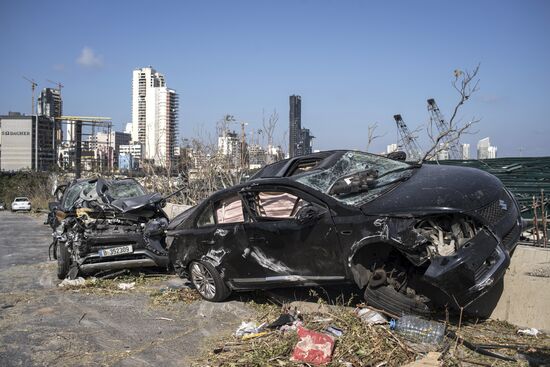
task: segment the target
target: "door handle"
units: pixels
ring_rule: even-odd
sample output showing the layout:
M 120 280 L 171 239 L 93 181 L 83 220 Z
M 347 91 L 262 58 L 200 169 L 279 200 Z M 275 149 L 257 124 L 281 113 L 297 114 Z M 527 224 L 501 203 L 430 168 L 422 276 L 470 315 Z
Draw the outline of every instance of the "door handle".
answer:
M 201 242 L 202 244 L 213 245 L 215 244 L 215 241 L 213 240 L 202 240 Z

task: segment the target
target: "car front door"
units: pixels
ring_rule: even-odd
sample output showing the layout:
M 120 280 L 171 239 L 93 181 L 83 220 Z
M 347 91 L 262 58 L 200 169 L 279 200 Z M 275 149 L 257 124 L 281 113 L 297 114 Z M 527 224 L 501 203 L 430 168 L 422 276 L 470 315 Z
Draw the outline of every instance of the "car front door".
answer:
M 341 248 L 330 211 L 322 202 L 308 194 L 289 187 L 254 187 L 241 193 L 250 219 L 243 224 L 249 243 L 248 257 L 262 266 L 267 274 L 264 281 L 283 285 L 287 283 L 317 284 L 342 281 L 345 277 L 344 262 Z

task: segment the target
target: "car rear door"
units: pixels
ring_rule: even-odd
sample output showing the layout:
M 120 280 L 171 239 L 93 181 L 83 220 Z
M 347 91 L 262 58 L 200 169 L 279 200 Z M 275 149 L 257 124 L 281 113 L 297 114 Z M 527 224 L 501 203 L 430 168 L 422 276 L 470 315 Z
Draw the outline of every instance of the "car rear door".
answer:
M 295 283 L 314 284 L 341 281 L 345 279 L 344 261 L 341 248 L 329 208 L 315 197 L 290 187 L 272 186 L 255 187 L 241 193 L 251 220 L 243 223 L 249 244 L 249 256 L 266 270 L 266 282 L 276 284 Z
M 193 237 L 201 260 L 209 262 L 217 268 L 226 280 L 230 282 L 236 288 L 248 288 L 255 283 L 257 279 L 265 279 L 265 271 L 263 267 L 248 257 L 248 241 L 243 227 L 245 219 L 241 197 L 236 193 L 231 193 L 207 206 L 202 213 L 198 215 Z

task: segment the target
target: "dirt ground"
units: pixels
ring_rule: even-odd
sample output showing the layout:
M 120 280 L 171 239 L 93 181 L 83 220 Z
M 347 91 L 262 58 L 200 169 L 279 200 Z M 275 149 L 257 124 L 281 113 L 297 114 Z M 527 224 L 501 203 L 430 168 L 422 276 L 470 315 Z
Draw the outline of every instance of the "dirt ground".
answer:
M 242 302 L 234 301 L 217 304 L 193 299 L 183 301 L 171 298 L 184 283 L 174 276 L 168 275 L 138 280 L 135 289 L 123 291 L 116 289 L 117 280 L 81 289 L 60 289 L 55 273 L 56 266 L 55 261 L 48 261 L 48 246 L 51 238 L 47 227 L 41 224 L 42 218 L 34 218 L 25 214 L 0 212 L 0 366 L 106 366 L 187 366 L 203 349 L 211 336 L 235 330 L 241 320 L 251 316 L 254 312 Z

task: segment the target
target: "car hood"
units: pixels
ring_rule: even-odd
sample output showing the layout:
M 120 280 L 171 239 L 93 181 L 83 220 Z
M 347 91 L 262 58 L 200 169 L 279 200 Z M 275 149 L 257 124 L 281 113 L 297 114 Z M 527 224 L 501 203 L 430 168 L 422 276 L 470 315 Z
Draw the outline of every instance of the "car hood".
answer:
M 393 189 L 376 199 L 363 205 L 360 209 L 367 215 L 420 215 L 443 211 L 454 212 L 465 212 L 477 209 L 490 203 L 498 198 L 503 186 L 499 179 L 488 173 L 477 169 L 445 165 L 435 165 L 425 164 L 406 181 L 398 185 Z

